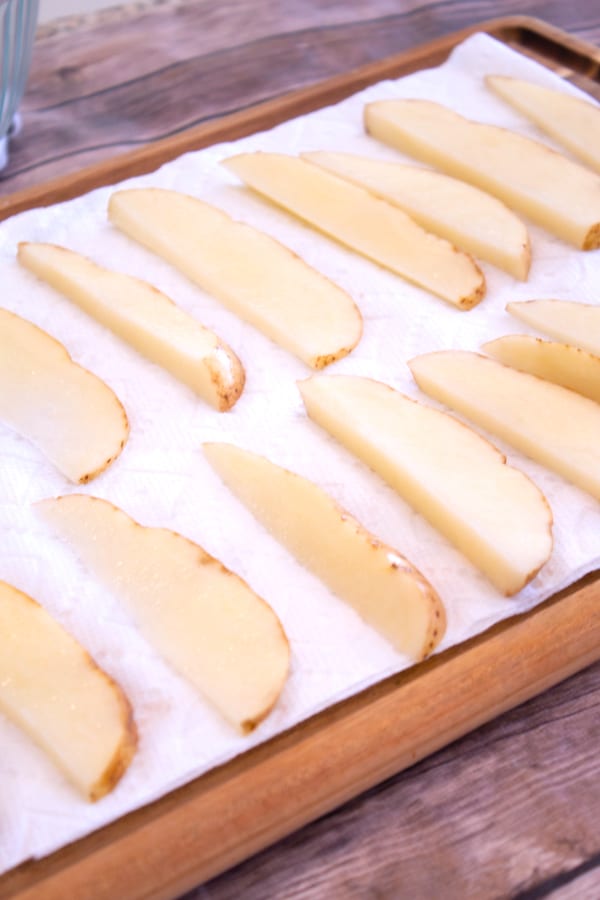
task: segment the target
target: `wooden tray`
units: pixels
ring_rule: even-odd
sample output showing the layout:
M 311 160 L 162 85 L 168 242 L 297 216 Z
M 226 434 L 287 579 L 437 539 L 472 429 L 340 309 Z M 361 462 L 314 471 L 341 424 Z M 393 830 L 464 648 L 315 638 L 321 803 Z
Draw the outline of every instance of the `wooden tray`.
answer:
M 354 696 L 168 795 L 40 861 L 23 864 L 0 878 L 0 898 L 16 897 L 20 900 L 62 900 L 66 897 L 129 900 L 173 897 L 222 871 L 489 720 L 600 659 L 600 577 L 592 575 L 523 616 L 504 621 L 485 634 Z M 538 20 L 513 16 L 484 23 L 306 89 L 235 114 L 34 189 L 0 199 L 0 219 L 29 208 L 58 202 L 107 184 L 150 171 L 185 152 L 267 128 L 292 117 L 338 101 L 374 82 L 442 63 L 454 46 L 474 31 L 484 31 L 540 61 L 600 98 L 600 51 Z

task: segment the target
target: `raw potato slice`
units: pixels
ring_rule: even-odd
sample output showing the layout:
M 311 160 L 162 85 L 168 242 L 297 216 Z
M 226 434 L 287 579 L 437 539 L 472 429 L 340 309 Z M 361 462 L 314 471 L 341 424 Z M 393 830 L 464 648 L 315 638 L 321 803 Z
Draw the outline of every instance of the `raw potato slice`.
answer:
M 348 354 L 359 342 L 362 332 L 362 317 L 350 296 L 276 240 L 244 223 L 234 221 L 222 211 L 198 199 L 164 189 L 140 189 L 115 192 L 109 200 L 109 217 L 112 223 L 128 235 L 171 263 L 204 290 L 215 297 L 236 314 L 313 368 L 319 369 Z
M 299 385 L 309 416 L 388 482 L 409 503 L 462 552 L 505 596 L 513 595 L 532 579 L 549 557 L 552 549 L 552 514 L 543 494 L 522 472 L 506 464 L 506 459 L 493 445 L 448 414 L 416 402 L 384 384 L 365 378 L 349 376 L 327 377 L 312 377 Z
M 92 574 L 124 602 L 143 635 L 174 668 L 194 685 L 229 721 L 243 732 L 251 731 L 272 709 L 285 683 L 289 666 L 289 645 L 281 624 L 271 608 L 249 588 L 245 582 L 198 546 L 182 536 L 166 529 L 141 526 L 120 510 L 104 500 L 84 495 L 72 495 L 41 501 L 36 506 L 44 520 L 69 541 Z
M 223 411 L 233 407 L 243 390 L 245 375 L 241 362 L 229 347 L 215 335 L 175 305 L 172 300 L 145 281 L 105 269 L 73 251 L 51 244 L 19 243 L 18 261 L 36 275 L 47 282 L 152 361 L 163 367 L 193 390 L 216 409 Z
M 600 358 L 581 349 L 567 344 L 547 341 L 528 335 L 508 335 L 482 345 L 483 350 L 503 364 L 531 374 L 569 389 L 600 403 Z
M 387 162 L 349 154 L 318 151 L 301 154 L 303 158 L 367 189 L 372 193 L 399 207 L 425 229 L 446 239 L 461 249 L 489 262 L 521 280 L 527 279 L 531 258 L 530 244 L 526 227 L 517 216 L 502 203 L 491 195 L 457 179 L 426 169 L 394 162 Z
M 127 440 L 129 429 L 126 413 L 113 391 L 95 375 L 73 362 L 63 345 L 38 327 L 14 314 L 0 308 L 0 419 L 37 445 L 43 453 L 67 478 L 76 483 L 85 483 L 104 471 L 121 452 Z
M 280 154 L 262 153 L 240 154 L 225 160 L 223 164 L 249 186 L 319 230 L 348 247 L 444 299 L 462 309 L 470 309 L 481 301 L 485 293 L 484 277 L 472 259 L 444 240 L 426 231 L 399 209 L 373 196 L 369 192 L 301 159 Z
M 365 109 L 366 130 L 375 137 L 408 154 L 495 195 L 513 209 L 527 216 L 544 228 L 583 250 L 590 250 L 600 246 L 600 177 L 592 172 L 541 144 L 517 133 L 496 126 L 474 122 L 439 104 L 424 100 L 392 100 L 369 103 Z
M 409 363 L 413 376 L 423 391 L 469 418 L 477 425 L 496 435 L 536 461 L 558 473 L 600 500 L 600 406 L 590 400 L 562 387 L 526 373 L 517 371 L 478 354 L 465 351 L 440 351 L 417 357 Z
M 489 76 L 485 79 L 487 85 L 502 98 L 527 117 L 558 142 L 584 161 L 588 165 L 600 173 L 600 108 L 592 103 L 559 90 L 552 89 L 514 78 L 501 76 Z
M 571 301 L 559 300 L 532 300 L 530 301 L 517 301 L 507 304 L 506 310 L 517 318 L 534 328 L 560 341 L 577 346 L 593 354 L 600 356 L 600 307 Z
M 137 747 L 137 733 L 130 704 L 122 690 L 94 661 L 78 642 L 71 636 L 33 599 L 5 582 L 0 581 L 0 710 L 31 737 L 89 800 L 98 800 L 113 789 L 127 769 Z
M 331 590 L 348 603 L 399 650 L 416 660 L 421 660 L 437 646 L 445 630 L 445 610 L 436 592 L 425 578 L 398 552 L 378 540 L 316 484 L 257 455 L 228 444 L 204 443 L 204 451 L 210 463 L 226 484 L 242 501 L 262 524 L 306 567 L 314 572 Z

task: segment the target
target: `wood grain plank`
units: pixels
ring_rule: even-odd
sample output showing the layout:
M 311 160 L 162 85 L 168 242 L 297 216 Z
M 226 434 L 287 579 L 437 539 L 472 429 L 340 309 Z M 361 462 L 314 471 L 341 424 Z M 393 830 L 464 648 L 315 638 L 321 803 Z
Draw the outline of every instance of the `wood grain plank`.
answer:
M 590 861 L 590 865 L 585 864 L 575 870 L 556 879 L 552 879 L 535 889 L 529 890 L 516 897 L 515 900 L 540 900 L 544 897 L 551 897 L 555 900 L 597 900 L 600 895 L 600 856 Z
M 100 25 L 75 34 L 60 34 L 37 43 L 28 89 L 23 102 L 24 130 L 11 144 L 11 160 L 0 181 L 0 193 L 18 190 L 46 178 L 70 172 L 99 159 L 116 156 L 120 149 L 154 141 L 211 118 L 241 108 L 393 54 L 434 37 L 473 22 L 473 4 L 456 1 L 437 4 L 404 0 L 400 13 L 389 0 L 370 0 L 365 4 L 321 3 L 315 0 L 300 4 L 262 0 L 260 16 L 240 0 L 217 5 L 202 0 L 146 13 L 138 19 Z M 600 9 L 591 14 L 586 0 L 575 0 L 567 6 L 560 0 L 528 0 L 527 11 L 560 25 L 580 22 L 583 31 L 600 26 Z M 523 12 L 523 3 L 507 0 L 502 5 L 503 14 Z M 496 10 L 494 3 L 476 4 L 475 16 Z
M 33 109 L 121 84 L 175 63 L 253 43 L 276 36 L 303 40 L 302 33 L 311 34 L 311 46 L 318 44 L 318 34 L 333 30 L 341 37 L 347 29 L 360 38 L 360 27 L 384 21 L 394 33 L 396 42 L 390 53 L 398 52 L 443 34 L 491 17 L 524 14 L 541 16 L 547 21 L 585 37 L 591 28 L 600 24 L 585 0 L 576 0 L 568 8 L 559 0 L 543 3 L 538 0 L 506 0 L 500 5 L 491 2 L 475 4 L 454 0 L 442 4 L 417 0 L 349 0 L 305 0 L 302 4 L 289 0 L 261 0 L 259 12 L 242 0 L 231 0 L 217 5 L 207 0 L 188 1 L 147 10 L 138 16 L 77 30 L 75 44 L 72 33 L 59 34 L 38 42 L 28 90 L 28 101 Z M 301 76 L 315 79 L 315 72 L 304 65 Z M 64 59 L 66 64 L 57 66 L 56 59 Z M 374 50 L 365 44 L 363 53 Z
M 595 884 L 597 900 L 600 871 L 600 782 L 595 751 L 600 734 L 600 665 L 596 665 L 551 691 L 521 706 L 354 801 L 186 896 L 186 900 L 231 900 L 242 895 L 246 900 L 275 896 L 283 900 L 329 897 L 361 898 L 368 895 L 368 884 L 377 885 L 377 895 L 402 900 L 440 896 L 441 884 L 445 900 L 481 899 L 522 895 L 545 884 L 549 893 L 569 884 L 581 885 L 581 892 L 567 895 L 582 900 L 586 883 Z M 571 817 L 564 816 L 575 800 L 576 809 Z
M 337 101 L 386 76 L 398 76 L 428 65 L 436 65 L 445 59 L 455 40 L 461 40 L 473 30 L 465 29 L 452 38 L 442 38 L 396 56 L 372 63 L 318 84 L 218 118 L 155 142 L 131 153 L 107 159 L 91 168 L 75 172 L 23 191 L 0 196 L 0 219 L 24 209 L 56 202 L 88 191 L 98 186 L 122 180 L 132 175 L 152 171 L 164 162 L 192 149 L 197 149 L 224 140 L 231 140 L 272 126 L 287 119 Z
M 40 186 L 1 196 L 4 182 L 0 181 L 0 219 L 28 208 L 58 202 L 105 184 L 114 183 L 136 174 L 148 172 L 182 153 L 224 140 L 231 140 L 274 125 L 286 119 L 338 101 L 356 91 L 385 77 L 396 77 L 427 66 L 438 65 L 446 58 L 452 46 L 480 27 L 471 26 L 449 37 L 443 37 L 392 57 L 376 61 L 318 84 L 225 116 L 210 119 L 205 123 L 153 142 L 134 152 L 104 159 L 104 154 L 111 151 L 103 145 L 71 156 L 68 141 L 62 151 L 62 158 L 52 157 L 45 162 L 31 163 L 31 168 L 5 182 L 14 188 L 19 179 L 53 172 L 63 164 L 69 170 L 75 159 L 85 158 L 91 162 L 102 156 L 103 161 L 94 166 L 44 183 Z M 549 26 L 523 16 L 487 22 L 487 30 L 505 41 L 528 46 L 539 57 L 560 66 L 563 72 L 580 71 L 599 79 L 600 65 L 600 52 Z M 598 82 L 582 75 L 577 81 L 589 88 L 598 87 Z
M 214 55 L 201 56 L 175 63 L 107 90 L 100 90 L 40 111 L 24 109 L 27 127 L 14 142 L 11 164 L 5 178 L 10 180 L 66 145 L 72 155 L 100 146 L 110 149 L 112 143 L 120 145 L 138 145 L 169 136 L 180 130 L 264 100 L 273 95 L 286 93 L 300 86 L 299 70 L 332 74 L 392 54 L 397 45 L 396 32 L 399 23 L 394 19 L 344 29 L 343 36 L 335 29 L 319 32 L 319 43 L 315 42 L 316 31 L 311 29 L 288 36 L 275 36 L 226 50 Z M 266 69 L 270 72 L 268 80 L 263 77 Z
M 189 0 L 185 2 L 150 8 L 135 17 L 120 18 L 88 27 L 78 27 L 75 36 L 70 30 L 37 41 L 26 99 L 29 108 L 38 109 L 138 79 L 173 64 L 259 42 L 265 38 L 294 34 L 305 29 L 321 29 L 399 14 L 398 0 L 366 0 L 356 3 L 345 0 L 305 0 L 301 3 L 277 0 L 261 0 L 258 12 L 255 6 L 239 0 L 230 0 L 217 4 L 209 0 Z M 418 0 L 402 0 L 402 14 L 418 5 Z M 57 59 L 64 59 L 66 64 L 57 66 Z M 265 80 L 271 75 L 265 71 Z M 311 74 L 305 69 L 305 77 Z

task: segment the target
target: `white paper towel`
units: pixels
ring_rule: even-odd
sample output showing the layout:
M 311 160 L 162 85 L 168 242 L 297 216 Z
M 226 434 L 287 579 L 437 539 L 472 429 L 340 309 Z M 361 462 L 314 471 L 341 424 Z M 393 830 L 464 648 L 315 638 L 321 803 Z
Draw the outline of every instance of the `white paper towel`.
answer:
M 32 595 L 83 643 L 131 697 L 140 734 L 139 753 L 115 792 L 94 806 L 83 801 L 42 754 L 17 728 L 0 716 L 0 872 L 30 857 L 43 855 L 153 799 L 320 710 L 405 667 L 409 663 L 289 556 L 230 494 L 205 462 L 199 447 L 206 440 L 234 441 L 318 482 L 378 536 L 408 556 L 435 585 L 447 606 L 449 625 L 441 649 L 460 642 L 505 617 L 529 608 L 600 564 L 600 503 L 497 441 L 511 462 L 529 474 L 550 500 L 555 518 L 555 551 L 536 580 L 511 601 L 500 597 L 474 568 L 377 477 L 306 418 L 294 381 L 310 374 L 302 364 L 235 317 L 166 264 L 106 224 L 106 203 L 113 188 L 103 188 L 70 202 L 24 213 L 0 225 L 0 304 L 35 322 L 64 343 L 75 360 L 107 380 L 123 402 L 130 417 L 131 436 L 121 458 L 83 491 L 111 500 L 143 524 L 169 527 L 193 539 L 248 581 L 279 614 L 292 645 L 292 674 L 274 711 L 251 737 L 240 737 L 150 649 L 112 596 L 96 585 L 66 546 L 49 534 L 30 507 L 35 500 L 76 490 L 25 440 L 0 426 L 0 577 Z M 418 397 L 405 361 L 417 353 L 442 348 L 477 349 L 484 340 L 526 329 L 504 312 L 507 301 L 550 296 L 596 303 L 600 277 L 600 253 L 580 253 L 531 225 L 533 264 L 529 282 L 521 283 L 484 263 L 489 292 L 480 306 L 465 314 L 347 251 L 247 192 L 218 163 L 233 152 L 261 149 L 291 153 L 317 149 L 345 150 L 390 160 L 401 157 L 362 133 L 362 111 L 365 101 L 403 96 L 435 99 L 468 116 L 512 128 L 541 140 L 538 131 L 483 87 L 483 76 L 492 73 L 520 76 L 578 94 L 550 72 L 486 36 L 477 34 L 458 47 L 444 66 L 374 86 L 337 105 L 285 123 L 268 132 L 187 155 L 127 184 L 162 186 L 198 196 L 277 237 L 350 292 L 364 314 L 364 337 L 356 350 L 328 371 L 373 376 Z M 226 340 L 243 360 L 247 371 L 246 391 L 231 413 L 217 414 L 184 387 L 15 264 L 17 241 L 50 241 L 73 248 L 108 266 L 147 279 Z

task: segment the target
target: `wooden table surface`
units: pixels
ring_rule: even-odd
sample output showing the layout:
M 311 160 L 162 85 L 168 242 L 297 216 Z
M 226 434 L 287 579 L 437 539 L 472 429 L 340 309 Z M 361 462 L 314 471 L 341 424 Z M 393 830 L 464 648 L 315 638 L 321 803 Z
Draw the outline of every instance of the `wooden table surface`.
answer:
M 186 896 L 200 900 L 326 897 L 359 898 L 565 898 L 600 899 L 600 663 L 491 723 Z M 241 0 L 157 0 L 46 26 L 38 34 L 30 80 L 23 106 L 23 131 L 13 140 L 10 165 L 0 179 L 0 194 L 9 194 L 214 117 L 315 82 L 478 21 L 502 15 L 535 15 L 600 45 L 600 0 L 456 0 L 429 2 L 422 0 Z

